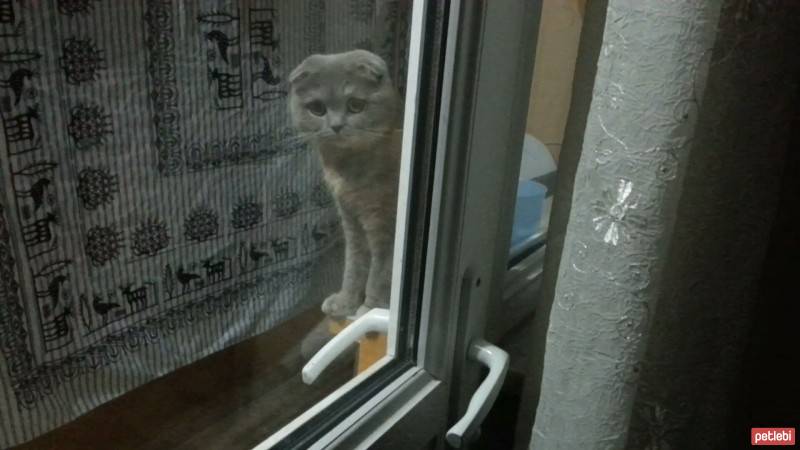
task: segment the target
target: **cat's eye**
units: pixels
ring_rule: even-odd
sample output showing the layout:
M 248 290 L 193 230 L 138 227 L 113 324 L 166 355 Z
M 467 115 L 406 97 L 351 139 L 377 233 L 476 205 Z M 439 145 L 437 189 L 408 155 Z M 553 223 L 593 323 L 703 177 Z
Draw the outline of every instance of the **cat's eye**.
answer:
M 366 101 L 362 99 L 354 98 L 350 98 L 347 102 L 347 111 L 351 113 L 359 113 L 364 110 L 366 105 Z
M 321 116 L 325 115 L 327 111 L 325 105 L 320 101 L 313 101 L 306 104 L 306 108 L 315 116 Z

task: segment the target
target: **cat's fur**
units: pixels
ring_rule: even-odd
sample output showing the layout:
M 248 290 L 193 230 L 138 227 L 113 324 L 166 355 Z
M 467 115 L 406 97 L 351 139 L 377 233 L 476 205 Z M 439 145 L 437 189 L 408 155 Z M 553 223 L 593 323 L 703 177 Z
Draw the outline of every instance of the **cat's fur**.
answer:
M 390 78 L 386 63 L 378 56 L 363 49 L 339 54 L 313 55 L 304 60 L 290 75 L 289 111 L 296 131 L 313 145 L 319 154 L 326 182 L 337 204 L 346 242 L 344 275 L 340 291 L 328 297 L 322 305 L 322 311 L 331 316 L 340 317 L 354 314 L 362 304 L 368 308 L 388 306 L 390 291 L 401 144 L 402 101 Z

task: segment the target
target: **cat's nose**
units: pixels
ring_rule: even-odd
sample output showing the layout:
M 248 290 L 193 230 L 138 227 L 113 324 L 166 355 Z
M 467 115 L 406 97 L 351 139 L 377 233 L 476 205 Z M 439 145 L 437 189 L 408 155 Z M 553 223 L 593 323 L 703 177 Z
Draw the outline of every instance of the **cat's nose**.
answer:
M 331 129 L 336 133 L 338 134 L 343 127 L 345 125 L 341 124 L 337 124 L 335 125 L 331 125 Z

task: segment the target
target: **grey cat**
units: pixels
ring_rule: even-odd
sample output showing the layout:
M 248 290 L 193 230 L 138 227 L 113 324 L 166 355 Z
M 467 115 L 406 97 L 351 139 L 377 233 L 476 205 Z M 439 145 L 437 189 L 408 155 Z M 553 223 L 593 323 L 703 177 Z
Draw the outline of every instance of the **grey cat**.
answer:
M 309 56 L 290 75 L 289 110 L 293 124 L 299 135 L 313 145 L 319 154 L 326 182 L 336 202 L 346 242 L 344 275 L 340 291 L 328 297 L 322 305 L 322 311 L 330 316 L 341 317 L 354 314 L 362 304 L 367 308 L 388 307 L 390 292 L 402 130 L 402 101 L 390 78 L 386 63 L 378 56 L 362 49 L 344 53 Z

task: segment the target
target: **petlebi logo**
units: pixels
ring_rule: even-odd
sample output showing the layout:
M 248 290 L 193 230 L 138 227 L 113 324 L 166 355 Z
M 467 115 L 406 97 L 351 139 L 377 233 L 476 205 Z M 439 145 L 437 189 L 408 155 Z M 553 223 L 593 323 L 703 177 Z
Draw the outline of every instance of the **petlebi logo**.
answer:
M 751 428 L 751 445 L 756 446 L 792 446 L 796 443 L 795 436 L 795 428 Z

